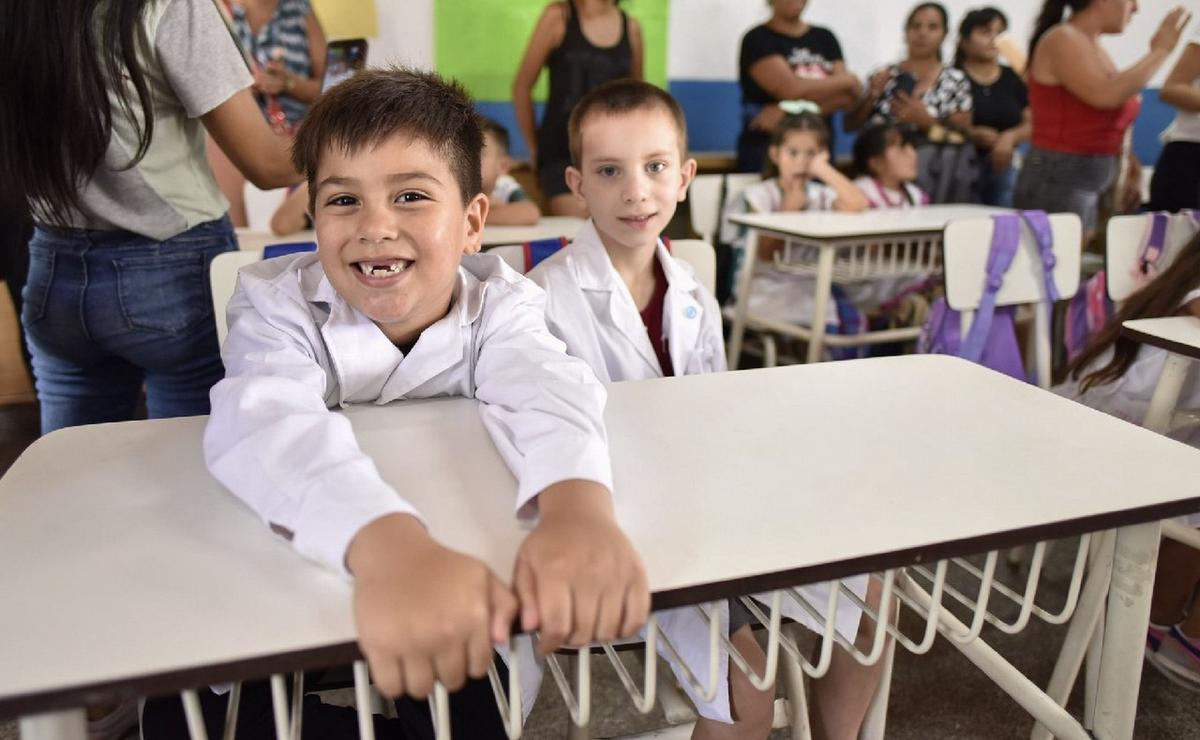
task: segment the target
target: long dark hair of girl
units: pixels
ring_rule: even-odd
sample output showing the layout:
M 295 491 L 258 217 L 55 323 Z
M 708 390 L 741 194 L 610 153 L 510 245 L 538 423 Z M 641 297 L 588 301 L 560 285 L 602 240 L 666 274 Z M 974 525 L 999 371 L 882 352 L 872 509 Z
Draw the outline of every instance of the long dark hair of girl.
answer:
M 924 10 L 934 10 L 940 17 L 944 34 L 949 34 L 949 17 L 945 6 L 938 2 L 922 2 L 914 7 L 910 12 L 905 21 L 904 28 L 907 29 L 913 24 L 917 15 Z M 937 58 L 939 62 L 942 60 L 940 48 L 937 53 Z
M 80 204 L 80 189 L 106 157 L 115 113 L 109 95 L 112 86 L 119 111 L 135 121 L 133 96 L 142 113 L 137 132 L 138 146 L 127 166 L 133 166 L 145 155 L 153 133 L 153 103 L 150 88 L 139 61 L 139 50 L 149 46 L 142 31 L 142 15 L 148 0 L 13 0 L 0 27 L 0 69 L 5 69 L 6 91 L 0 98 L 0 185 L 4 200 L 29 199 L 36 221 L 63 226 Z
M 958 42 L 955 50 L 954 67 L 962 68 L 966 60 L 966 52 L 964 47 L 972 33 L 977 29 L 989 27 L 995 20 L 1000 20 L 1005 30 L 1008 26 L 1008 20 L 1004 13 L 995 7 L 986 7 L 974 10 L 966 14 L 960 24 Z
M 796 131 L 813 132 L 817 137 L 821 148 L 827 149 L 829 145 L 829 130 L 824 120 L 818 113 L 806 112 L 786 115 L 780 122 L 772 136 L 770 146 L 775 147 L 781 146 L 789 132 Z M 779 176 L 778 166 L 767 156 L 762 175 L 765 181 Z
M 1177 313 L 1186 294 L 1196 288 L 1200 280 L 1200 233 L 1183 246 L 1177 258 L 1145 287 L 1126 300 L 1121 309 L 1092 340 L 1068 367 L 1068 374 L 1077 381 L 1085 369 L 1099 358 L 1109 347 L 1113 347 L 1113 356 L 1107 364 L 1088 373 L 1082 380 L 1079 391 L 1086 392 L 1089 388 L 1114 382 L 1125 374 L 1133 363 L 1141 344 L 1120 334 L 1122 323 L 1129 320 L 1166 317 Z
M 1063 20 L 1066 9 L 1070 8 L 1073 12 L 1078 12 L 1089 6 L 1092 0 L 1045 0 L 1035 23 L 1034 30 L 1030 40 L 1028 58 L 1031 63 L 1038 42 L 1051 28 Z

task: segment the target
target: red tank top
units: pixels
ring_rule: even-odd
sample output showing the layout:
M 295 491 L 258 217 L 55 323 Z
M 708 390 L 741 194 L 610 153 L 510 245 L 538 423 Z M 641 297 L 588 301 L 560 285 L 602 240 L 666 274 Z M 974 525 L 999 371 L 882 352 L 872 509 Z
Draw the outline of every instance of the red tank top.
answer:
M 1098 109 L 1082 101 L 1063 86 L 1041 84 L 1030 77 L 1028 81 L 1030 107 L 1033 119 L 1032 143 L 1037 148 L 1054 151 L 1086 155 L 1114 155 L 1121 151 L 1125 132 L 1137 117 L 1140 110 L 1139 96 L 1130 97 L 1121 107 L 1110 110 Z

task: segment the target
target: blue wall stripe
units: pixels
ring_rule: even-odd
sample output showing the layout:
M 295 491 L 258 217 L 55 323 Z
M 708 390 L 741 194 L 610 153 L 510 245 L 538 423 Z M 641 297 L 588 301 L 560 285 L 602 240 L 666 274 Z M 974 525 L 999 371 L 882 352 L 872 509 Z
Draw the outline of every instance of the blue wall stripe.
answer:
M 687 120 L 690 144 L 692 151 L 731 151 L 735 149 L 740 126 L 740 89 L 737 81 L 672 80 L 669 84 L 670 92 L 677 98 L 684 109 Z M 1144 165 L 1153 166 L 1161 149 L 1159 136 L 1175 116 L 1175 109 L 1160 100 L 1157 89 L 1146 89 L 1143 96 L 1143 108 L 1134 128 L 1134 150 Z M 478 102 L 477 107 L 482 114 L 495 119 L 508 128 L 512 142 L 512 155 L 517 158 L 527 157 L 528 149 L 520 133 L 510 102 Z M 839 121 L 836 142 L 836 156 L 848 156 L 853 142 L 853 135 L 841 132 Z M 539 118 L 543 107 L 539 104 L 537 110 Z

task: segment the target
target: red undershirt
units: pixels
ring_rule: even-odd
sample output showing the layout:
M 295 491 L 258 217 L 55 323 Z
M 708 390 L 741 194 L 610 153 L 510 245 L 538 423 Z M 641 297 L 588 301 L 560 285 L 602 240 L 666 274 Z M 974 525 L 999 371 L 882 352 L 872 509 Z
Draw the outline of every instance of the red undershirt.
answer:
M 660 261 L 655 257 L 654 264 L 655 286 L 651 297 L 645 308 L 639 313 L 645 326 L 665 377 L 673 376 L 674 372 L 669 352 L 668 342 L 663 330 L 663 310 L 668 283 Z

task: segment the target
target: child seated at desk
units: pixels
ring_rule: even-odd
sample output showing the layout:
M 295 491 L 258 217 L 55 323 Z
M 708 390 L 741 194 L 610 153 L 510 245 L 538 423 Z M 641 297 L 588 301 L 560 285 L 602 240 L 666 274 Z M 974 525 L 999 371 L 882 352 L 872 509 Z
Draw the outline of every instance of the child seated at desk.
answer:
M 453 691 L 485 675 L 518 612 L 523 629 L 540 631 L 539 651 L 635 635 L 648 616 L 649 594 L 643 565 L 614 518 L 607 442 L 602 415 L 606 393 L 586 363 L 571 357 L 544 326 L 542 291 L 492 255 L 477 254 L 489 204 L 481 184 L 482 125 L 462 87 L 421 71 L 366 71 L 330 91 L 309 111 L 293 145 L 293 162 L 307 177 L 318 251 L 261 262 L 243 269 L 228 309 L 230 330 L 222 352 L 228 375 L 212 389 L 213 411 L 204 436 L 205 456 L 210 471 L 303 555 L 354 578 L 354 610 L 359 642 L 382 694 L 425 698 L 438 680 Z M 430 537 L 417 511 L 359 448 L 348 420 L 334 410 L 352 403 L 379 403 L 443 396 L 475 397 L 484 425 L 519 483 L 513 516 L 539 520 L 519 549 L 511 590 L 484 563 L 446 548 Z M 452 709 L 457 737 L 505 737 L 487 680 L 474 683 L 480 705 L 467 713 Z M 211 720 L 219 730 L 224 708 L 215 706 Z M 358 736 L 352 719 L 345 735 Z
M 1168 356 L 1167 350 L 1142 344 L 1120 333 L 1125 321 L 1181 315 L 1200 316 L 1200 233 L 1185 244 L 1171 265 L 1126 301 L 1122 307 L 1069 366 L 1067 381 L 1054 388 L 1055 392 L 1132 423 L 1142 425 Z M 1200 568 L 1200 552 L 1164 536 L 1161 542 L 1155 577 L 1146 650 L 1146 659 L 1171 680 L 1194 690 L 1200 690 Z M 1192 362 L 1177 405 L 1183 409 L 1200 409 L 1200 379 Z M 1192 424 L 1172 432 L 1170 436 L 1200 448 L 1200 426 Z M 1200 515 L 1192 514 L 1185 519 L 1190 526 L 1200 526 Z
M 686 158 L 687 136 L 683 111 L 671 95 L 646 82 L 623 80 L 604 84 L 586 95 L 573 111 L 568 127 L 572 164 L 565 173 L 570 190 L 585 201 L 591 216 L 571 244 L 539 264 L 529 276 L 546 290 L 546 319 L 551 331 L 566 343 L 568 352 L 587 361 L 603 381 L 610 382 L 719 372 L 726 370 L 720 310 L 713 296 L 695 278 L 690 267 L 674 257 L 659 236 L 670 221 L 696 172 L 696 161 Z M 774 691 L 759 692 L 741 670 L 730 670 L 728 661 L 722 661 L 719 694 L 707 703 L 682 681 L 702 715 L 692 738 L 765 738 L 771 732 Z M 851 656 L 839 650 L 829 674 L 814 687 L 814 723 L 818 737 L 855 737 L 879 676 L 876 668 L 860 668 Z M 661 627 L 702 682 L 708 677 L 707 628 L 695 618 L 694 610 L 686 608 L 657 614 Z M 761 675 L 766 657 L 751 632 L 752 616 L 739 602 L 730 602 L 728 624 L 732 642 Z M 854 635 L 859 623 L 859 610 L 842 602 L 838 622 L 843 634 Z M 788 616 L 802 620 L 800 608 L 789 603 Z M 814 603 L 823 604 L 827 592 L 817 586 Z M 865 579 L 858 579 L 859 595 L 865 590 Z M 671 665 L 682 678 L 681 667 Z
M 509 151 L 510 141 L 507 129 L 497 121 L 487 118 L 482 118 L 485 144 L 482 156 L 482 186 L 489 199 L 487 223 L 491 225 L 510 225 L 519 226 L 536 224 L 541 216 L 540 209 L 510 173 L 512 162 Z
M 853 149 L 854 168 L 859 175 L 853 182 L 863 192 L 872 209 L 899 208 L 910 208 L 930 204 L 930 198 L 915 182 L 918 172 L 918 155 L 913 143 L 907 139 L 902 129 L 894 123 L 880 123 L 867 128 L 856 138 Z
M 772 137 L 763 181 L 747 187 L 731 206 L 731 212 L 767 213 L 783 211 L 826 211 L 861 212 L 869 206 L 866 196 L 831 164 L 828 147 L 829 133 L 820 113 L 806 110 L 785 116 Z M 757 255 L 746 255 L 748 229 L 740 227 L 728 235 L 735 237 L 735 287 L 740 284 L 737 274 L 746 267 L 755 270 L 750 278 L 749 309 L 752 313 L 780 322 L 811 326 L 815 305 L 815 276 L 776 268 L 774 260 L 784 249 L 784 240 L 764 235 L 759 237 Z M 839 324 L 839 314 L 835 301 L 831 298 L 826 308 L 826 322 L 836 328 Z M 817 258 L 814 253 L 792 254 L 794 258 Z

